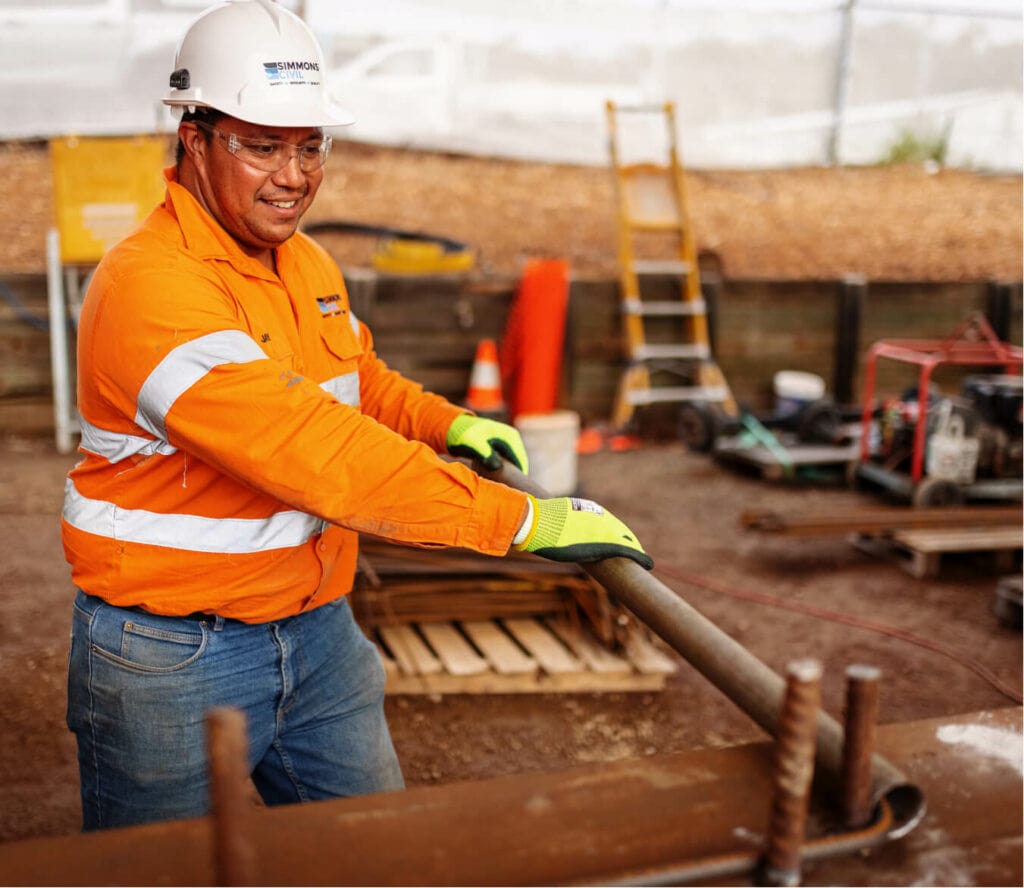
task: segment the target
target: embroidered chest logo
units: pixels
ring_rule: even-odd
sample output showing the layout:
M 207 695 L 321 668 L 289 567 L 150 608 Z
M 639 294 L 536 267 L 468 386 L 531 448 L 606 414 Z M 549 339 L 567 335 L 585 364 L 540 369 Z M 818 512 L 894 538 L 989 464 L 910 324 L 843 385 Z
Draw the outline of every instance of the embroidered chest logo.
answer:
M 317 298 L 318 306 L 322 316 L 326 318 L 345 314 L 345 309 L 341 302 L 341 298 L 340 294 L 334 294 Z

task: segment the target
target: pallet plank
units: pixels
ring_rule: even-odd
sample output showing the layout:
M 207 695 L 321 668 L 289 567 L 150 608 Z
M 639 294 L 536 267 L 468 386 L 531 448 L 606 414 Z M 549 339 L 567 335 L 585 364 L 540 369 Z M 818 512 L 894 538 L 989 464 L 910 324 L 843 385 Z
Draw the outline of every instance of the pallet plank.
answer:
M 408 625 L 381 626 L 379 630 L 382 639 L 387 646 L 403 674 L 411 676 L 424 676 L 443 672 L 443 665 L 415 631 Z
M 996 526 L 981 528 L 956 528 L 937 530 L 905 530 L 894 533 L 892 538 L 898 542 L 923 552 L 992 551 L 1003 549 L 1021 548 L 1024 543 L 1024 530 L 1020 527 L 1002 527 Z
M 513 637 L 534 657 L 545 672 L 553 676 L 586 672 L 584 665 L 555 637 L 539 622 L 533 619 L 505 619 L 503 624 Z
M 638 672 L 645 675 L 667 675 L 675 673 L 677 669 L 676 663 L 642 634 L 634 629 L 629 631 L 626 636 L 623 645 L 630 660 Z
M 553 618 L 544 621 L 549 629 L 559 638 L 595 673 L 604 673 L 627 674 L 633 671 L 629 662 L 601 646 L 593 637 L 569 624 L 566 620 Z
M 626 649 L 634 651 L 636 669 L 611 663 L 598 652 L 600 642 L 591 636 L 586 644 L 576 639 L 578 649 L 586 652 L 586 657 L 578 656 L 538 617 L 527 619 L 507 619 L 505 628 L 495 620 L 467 621 L 461 624 L 427 623 L 378 626 L 376 641 L 387 676 L 387 694 L 493 694 L 615 692 L 646 692 L 663 690 L 666 675 L 675 668 L 645 638 Z M 609 657 L 625 662 L 608 651 Z M 655 658 L 645 660 L 652 650 Z M 651 650 L 644 654 L 644 643 Z
M 1021 549 L 1024 542 L 1024 528 L 1016 526 L 1004 527 L 992 527 L 900 530 L 890 535 L 853 534 L 849 539 L 857 548 L 873 556 L 897 561 L 903 569 L 916 578 L 935 577 L 940 571 L 942 556 L 958 553 L 993 552 L 996 559 L 995 565 L 1001 570 L 1007 569 L 1015 551 Z
M 448 623 L 438 623 L 432 622 L 419 624 L 419 629 L 449 674 L 457 676 L 477 675 L 488 671 L 488 662 L 475 651 L 454 626 Z
M 501 675 L 535 675 L 539 667 L 537 661 L 528 655 L 493 621 L 467 621 L 461 624 L 464 630 L 495 671 Z

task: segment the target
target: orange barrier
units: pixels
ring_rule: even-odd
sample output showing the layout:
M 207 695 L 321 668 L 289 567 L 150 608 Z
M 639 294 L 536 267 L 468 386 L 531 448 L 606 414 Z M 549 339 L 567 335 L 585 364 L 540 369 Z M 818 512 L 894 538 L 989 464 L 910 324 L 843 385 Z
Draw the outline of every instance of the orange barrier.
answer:
M 519 290 L 510 312 L 501 348 L 502 381 L 512 419 L 521 414 L 543 414 L 555 410 L 558 405 L 567 307 L 569 266 L 567 261 L 556 259 L 535 259 L 526 264 Z

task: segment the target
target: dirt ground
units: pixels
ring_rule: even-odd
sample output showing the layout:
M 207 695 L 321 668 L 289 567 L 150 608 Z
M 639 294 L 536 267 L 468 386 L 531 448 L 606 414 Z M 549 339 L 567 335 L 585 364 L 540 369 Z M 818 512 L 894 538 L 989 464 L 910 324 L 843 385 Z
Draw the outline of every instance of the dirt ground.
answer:
M 841 717 L 844 668 L 865 662 L 883 669 L 880 720 L 887 723 L 1011 706 L 1015 703 L 971 667 L 981 665 L 1018 693 L 1021 686 L 1021 634 L 999 624 L 991 609 L 997 576 L 984 560 L 950 561 L 938 579 L 916 580 L 896 565 L 864 555 L 844 539 L 786 540 L 740 528 L 739 515 L 748 508 L 815 510 L 878 504 L 875 495 L 836 487 L 786 486 L 743 475 L 666 441 L 631 451 L 580 455 L 580 489 L 626 519 L 656 559 L 656 575 L 721 628 L 778 671 L 793 657 L 817 657 L 825 664 L 824 705 L 834 717 Z M 7 717 L 0 721 L 0 841 L 74 832 L 80 823 L 74 741 L 64 726 L 64 679 L 72 589 L 60 549 L 58 521 L 63 477 L 75 457 L 56 455 L 47 442 L 7 439 L 0 449 L 0 525 L 6 552 L 0 572 L 0 687 Z M 701 747 L 730 745 L 763 737 L 757 726 L 682 660 L 661 692 L 389 698 L 387 707 L 394 738 L 410 786 L 544 770 Z M 771 605 L 735 599 L 732 593 L 765 592 L 787 604 L 807 604 L 940 643 L 951 655 L 937 653 L 900 638 Z
M 1020 176 L 905 165 L 901 166 L 759 170 L 689 170 L 686 179 L 689 207 L 698 248 L 729 277 L 738 279 L 833 280 L 855 273 L 876 281 L 1019 281 L 1022 277 L 1022 192 Z M 475 252 L 479 273 L 519 274 L 526 259 L 549 256 L 569 259 L 573 272 L 586 277 L 616 275 L 616 220 L 612 175 L 607 168 L 521 162 L 389 148 L 344 141 L 332 152 L 324 182 L 306 221 L 344 221 L 430 233 L 463 242 Z M 46 147 L 35 143 L 0 144 L 0 193 L 18 194 L 18 211 L 0 216 L 0 271 L 43 273 L 45 233 L 54 216 L 54 195 Z M 331 237 L 330 248 L 341 264 L 364 264 L 376 246 L 375 237 Z
M 845 666 L 862 661 L 882 668 L 881 721 L 890 723 L 1013 705 L 1014 701 L 978 672 L 986 669 L 1011 688 L 1021 688 L 1021 633 L 1001 626 L 991 611 L 997 576 L 985 560 L 950 561 L 937 579 L 915 580 L 896 565 L 864 555 L 845 539 L 787 540 L 741 529 L 739 515 L 749 508 L 814 510 L 878 504 L 877 496 L 840 487 L 789 486 L 739 474 L 672 442 L 648 443 L 638 450 L 580 456 L 580 489 L 628 521 L 655 559 L 657 576 L 775 670 L 794 657 L 815 656 L 825 663 L 824 707 L 839 716 Z M 799 171 L 700 171 L 689 174 L 701 248 L 715 253 L 727 276 L 831 279 L 851 271 L 886 280 L 1021 280 L 1021 177 L 905 167 Z M 64 679 L 72 589 L 60 547 L 58 520 L 64 475 L 76 457 L 56 455 L 50 442 L 9 436 L 0 441 L 0 526 L 5 552 L 0 568 L 0 687 L 6 706 L 0 736 L 0 841 L 74 832 L 80 823 L 74 741 L 64 726 Z M 394 737 L 410 785 L 422 785 L 742 742 L 763 736 L 753 723 L 682 660 L 663 692 L 492 696 L 392 697 L 387 704 Z M 513 274 L 527 257 L 556 254 L 569 257 L 578 273 L 607 274 L 613 269 L 614 235 L 610 177 L 606 170 L 498 162 L 438 154 L 417 155 L 350 144 L 341 147 L 312 218 L 342 219 L 423 230 L 467 241 L 479 251 L 481 270 Z M 0 270 L 39 272 L 52 197 L 45 152 L 39 145 L 0 146 L 0 188 L 17 198 L 18 211 L 0 218 Z M 809 605 L 894 628 L 893 635 L 788 609 L 781 604 Z M 777 604 L 754 604 L 732 595 L 746 590 L 774 595 Z M 367 246 L 353 243 L 343 262 L 359 262 Z M 912 636 L 943 644 L 945 654 L 914 644 Z

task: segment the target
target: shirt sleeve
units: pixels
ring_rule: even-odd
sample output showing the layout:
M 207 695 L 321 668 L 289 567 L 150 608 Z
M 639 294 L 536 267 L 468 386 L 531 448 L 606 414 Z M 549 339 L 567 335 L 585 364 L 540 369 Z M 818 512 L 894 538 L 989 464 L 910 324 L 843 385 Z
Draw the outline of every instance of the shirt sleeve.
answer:
M 368 349 L 359 371 L 366 374 L 367 414 L 339 402 L 312 381 L 296 374 L 289 366 L 266 355 L 244 327 L 232 302 L 214 277 L 196 280 L 195 275 L 139 274 L 106 290 L 106 298 L 98 301 L 88 362 L 106 402 L 129 416 L 137 429 L 186 452 L 231 477 L 279 501 L 347 528 L 417 545 L 462 546 L 489 554 L 505 555 L 526 511 L 526 495 L 482 478 L 463 465 L 442 460 L 433 451 L 443 449 L 443 432 L 458 409 L 393 373 Z

